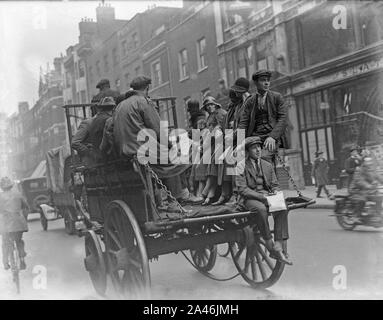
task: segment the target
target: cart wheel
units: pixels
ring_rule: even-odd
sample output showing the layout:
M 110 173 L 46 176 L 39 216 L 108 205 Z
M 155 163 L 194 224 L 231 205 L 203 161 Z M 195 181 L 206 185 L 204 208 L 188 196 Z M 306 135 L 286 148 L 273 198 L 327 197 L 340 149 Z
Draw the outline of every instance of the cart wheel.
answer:
M 144 240 L 139 226 L 134 215 L 126 203 L 119 200 L 111 202 L 108 206 L 104 226 L 104 236 L 107 256 L 108 270 L 114 287 L 117 293 L 123 298 L 130 298 L 136 299 L 149 298 L 150 286 L 150 278 L 149 263 Z
M 96 291 L 99 295 L 104 296 L 107 287 L 106 268 L 104 257 L 104 255 L 101 248 L 100 241 L 98 237 L 92 229 L 86 233 L 85 240 L 85 252 L 86 256 L 84 260 L 85 269 L 88 271 L 93 285 Z
M 244 235 L 242 241 L 230 243 L 229 246 L 230 252 L 237 270 L 241 273 L 242 278 L 254 288 L 259 289 L 265 289 L 273 285 L 280 277 L 284 269 L 284 263 L 282 263 L 269 257 L 269 252 L 265 245 L 264 241 L 261 237 L 259 233 L 255 233 L 250 227 L 246 227 L 243 231 Z
M 72 235 L 76 232 L 75 226 L 75 222 L 72 216 L 72 214 L 69 208 L 65 208 L 64 211 L 63 216 L 64 218 L 65 230 L 67 234 Z
M 356 227 L 356 225 L 353 220 L 351 216 L 343 215 L 337 215 L 336 218 L 338 223 L 344 230 L 351 231 Z
M 211 271 L 213 268 L 215 264 L 217 255 L 217 246 L 215 245 L 211 245 L 206 247 L 200 248 L 196 250 L 190 250 L 191 256 L 194 263 L 197 268 L 201 273 L 205 273 Z
M 42 210 L 40 208 L 39 214 L 40 212 L 40 220 L 42 228 L 45 231 L 47 231 L 48 227 L 48 221 L 45 216 Z

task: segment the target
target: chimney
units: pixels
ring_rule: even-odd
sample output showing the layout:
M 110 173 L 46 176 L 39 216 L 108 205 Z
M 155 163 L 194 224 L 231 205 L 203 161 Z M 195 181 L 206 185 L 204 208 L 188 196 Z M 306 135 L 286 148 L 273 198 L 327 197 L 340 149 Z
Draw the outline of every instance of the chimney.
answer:
M 105 4 L 104 1 L 96 8 L 96 12 L 97 22 L 100 23 L 110 22 L 114 20 L 115 20 L 115 9 L 109 4 Z

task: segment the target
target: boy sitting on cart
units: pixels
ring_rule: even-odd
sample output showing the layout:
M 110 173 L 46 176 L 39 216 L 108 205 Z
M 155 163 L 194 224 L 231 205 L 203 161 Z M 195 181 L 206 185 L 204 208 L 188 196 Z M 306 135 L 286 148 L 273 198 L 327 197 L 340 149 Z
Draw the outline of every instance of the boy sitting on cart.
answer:
M 267 248 L 271 253 L 271 257 L 281 261 L 287 264 L 292 265 L 287 253 L 287 241 L 289 237 L 288 230 L 288 214 L 287 210 L 280 211 L 273 213 L 274 221 L 274 243 L 268 221 L 268 204 L 266 196 L 271 193 L 274 193 L 278 187 L 278 183 L 274 169 L 272 164 L 265 160 L 261 159 L 262 143 L 261 139 L 256 136 L 252 136 L 245 139 L 245 147 L 247 151 L 247 156 L 245 162 L 245 167 L 243 173 L 236 176 L 236 182 L 239 194 L 239 204 L 243 206 L 252 213 L 252 215 L 265 242 Z

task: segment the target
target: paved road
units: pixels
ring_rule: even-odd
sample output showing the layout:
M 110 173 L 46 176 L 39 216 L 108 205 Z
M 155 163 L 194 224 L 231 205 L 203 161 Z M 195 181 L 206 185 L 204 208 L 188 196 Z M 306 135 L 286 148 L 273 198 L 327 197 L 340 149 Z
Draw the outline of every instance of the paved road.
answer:
M 289 246 L 294 265 L 286 268 L 279 282 L 267 291 L 254 291 L 239 277 L 227 282 L 217 282 L 206 278 L 193 269 L 181 254 L 163 256 L 157 261 L 151 263 L 153 298 L 160 299 L 328 299 L 362 299 L 366 298 L 383 299 L 383 229 L 360 228 L 352 232 L 342 231 L 333 217 L 329 217 L 330 211 L 317 209 L 313 210 L 304 209 L 290 212 L 290 227 L 291 237 Z M 101 299 L 95 293 L 83 265 L 83 239 L 65 234 L 62 219 L 52 222 L 48 232 L 41 231 L 39 220 L 32 220 L 30 224 L 30 231 L 26 234 L 27 250 L 29 254 L 27 258 L 28 269 L 21 274 L 22 292 L 20 296 L 15 295 L 10 273 L 0 269 L 0 283 L 2 287 L 0 299 Z M 217 276 L 224 277 L 232 275 L 236 272 L 230 259 L 226 258 L 219 258 L 212 272 Z M 346 271 L 346 281 L 340 289 L 333 286 L 336 267 Z M 47 269 L 47 281 L 45 289 L 37 273 L 42 268 Z M 221 247 L 221 252 L 226 249 Z

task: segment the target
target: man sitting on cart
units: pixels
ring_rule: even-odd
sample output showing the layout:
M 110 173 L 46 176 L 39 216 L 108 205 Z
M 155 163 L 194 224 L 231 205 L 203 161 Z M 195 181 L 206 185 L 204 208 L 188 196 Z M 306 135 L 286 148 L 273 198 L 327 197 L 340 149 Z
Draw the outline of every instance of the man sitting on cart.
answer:
M 288 230 L 288 214 L 287 210 L 275 212 L 273 215 L 274 219 L 274 243 L 268 221 L 268 203 L 266 197 L 268 194 L 276 191 L 278 187 L 278 183 L 273 166 L 270 162 L 261 159 L 262 147 L 262 141 L 260 137 L 256 136 L 252 136 L 245 139 L 245 147 L 247 151 L 247 156 L 245 162 L 245 167 L 243 173 L 236 176 L 236 182 L 238 190 L 240 196 L 238 204 L 242 205 L 251 212 L 253 217 L 266 244 L 267 249 L 271 252 L 271 257 L 290 265 L 293 263 L 289 260 L 287 252 L 287 241 L 289 237 Z
M 138 140 L 138 134 L 144 130 L 150 129 L 156 135 L 155 139 L 157 142 L 157 150 L 160 150 L 159 141 L 161 136 L 160 129 L 160 117 L 156 109 L 155 103 L 148 97 L 149 87 L 151 83 L 151 79 L 145 76 L 139 76 L 132 80 L 130 86 L 133 90 L 130 92 L 129 97 L 121 102 L 115 110 L 113 117 L 113 134 L 115 142 L 115 146 L 119 156 L 126 156 L 131 157 L 137 155 L 139 149 L 144 142 Z M 166 186 L 179 203 L 196 203 L 196 197 L 189 193 L 187 186 L 182 183 L 183 181 L 180 177 L 191 165 L 158 164 L 160 165 L 153 164 L 151 167 L 163 181 Z M 174 202 L 170 202 L 168 210 L 177 211 L 178 207 Z
M 0 232 L 2 235 L 2 253 L 3 265 L 6 270 L 10 268 L 9 261 L 9 256 L 12 252 L 13 248 L 13 243 L 16 242 L 20 260 L 20 269 L 26 269 L 26 266 L 24 258 L 26 254 L 24 247 L 24 242 L 22 239 L 23 232 L 29 231 L 28 230 L 27 222 L 23 210 L 29 210 L 29 206 L 23 196 L 17 191 L 13 189 L 14 182 L 7 177 L 3 177 L 0 181 L 0 187 L 3 191 L 0 195 Z
M 107 119 L 112 116 L 112 112 L 116 105 L 112 97 L 104 97 L 95 108 L 96 108 L 96 115 L 91 118 L 83 120 L 72 140 L 72 148 L 77 151 L 86 165 L 90 165 L 98 163 L 103 160 L 102 154 L 99 148 L 103 137 L 104 126 Z

